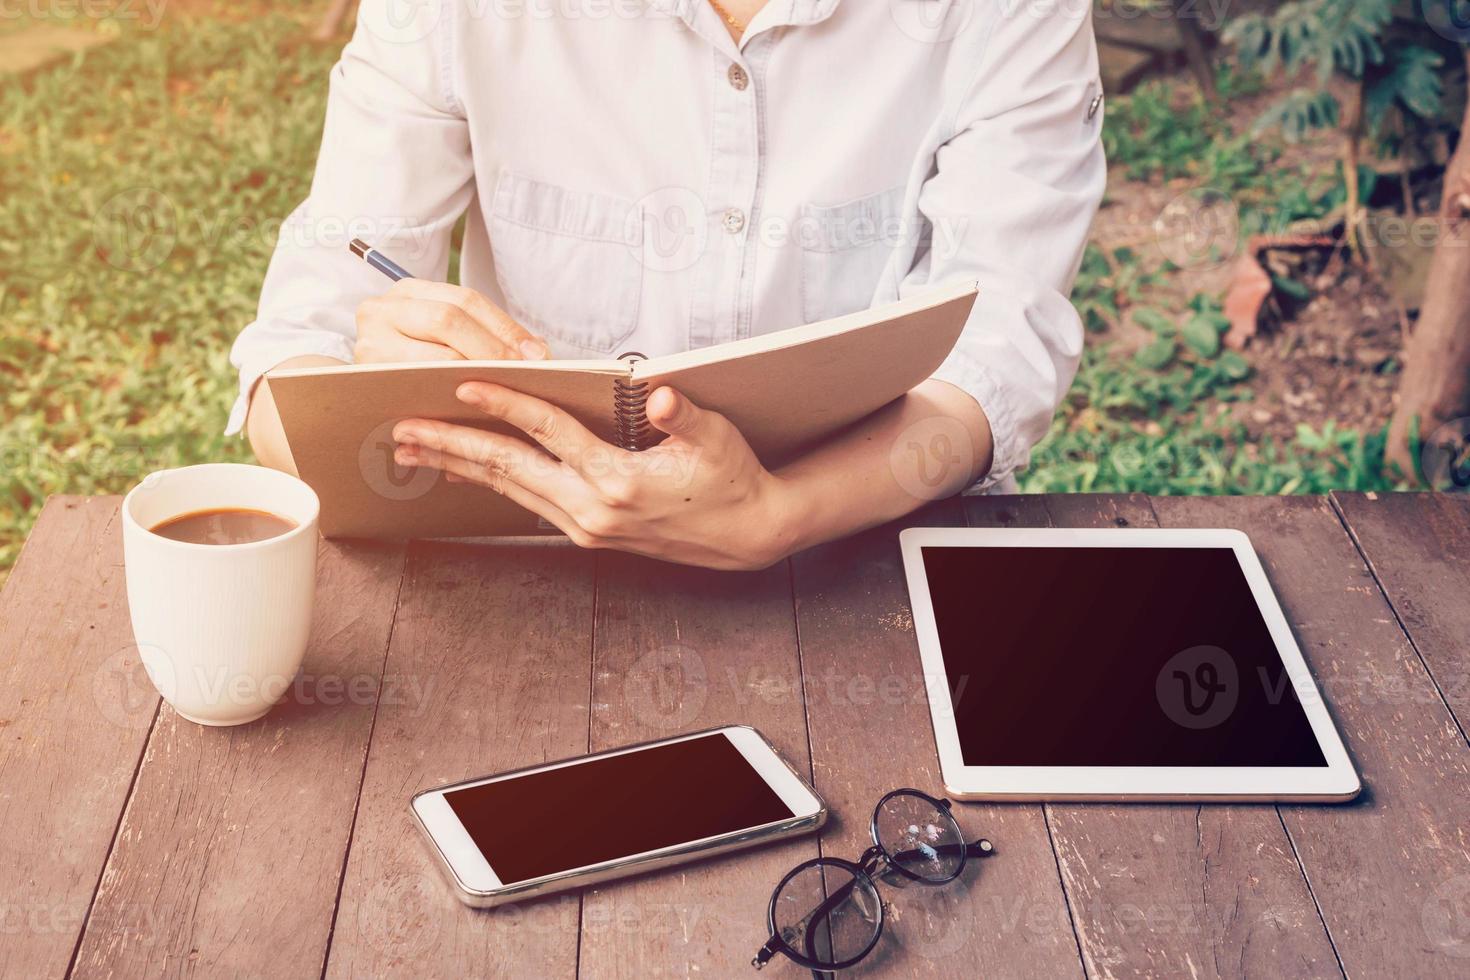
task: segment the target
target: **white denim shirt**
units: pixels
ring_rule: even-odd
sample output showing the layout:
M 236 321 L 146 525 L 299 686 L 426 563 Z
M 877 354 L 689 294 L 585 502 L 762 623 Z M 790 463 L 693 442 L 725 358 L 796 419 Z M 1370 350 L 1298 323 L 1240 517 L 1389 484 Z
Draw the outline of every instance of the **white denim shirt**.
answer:
M 447 276 L 452 228 L 466 215 L 459 281 L 484 293 L 549 343 L 555 357 L 603 357 L 630 350 L 657 355 L 731 341 L 885 303 L 945 281 L 979 280 L 979 299 L 959 344 L 936 374 L 974 396 L 995 434 L 991 487 L 1024 465 L 1073 380 L 1084 332 L 1068 296 L 1105 182 L 1100 83 L 1088 0 L 769 0 L 736 44 L 706 0 L 363 0 L 355 33 L 331 75 L 326 123 L 311 195 L 284 225 L 261 295 L 258 319 L 243 330 L 232 349 L 241 387 L 227 431 L 241 430 L 250 393 L 262 373 L 290 357 L 314 353 L 352 361 L 356 306 L 391 283 L 348 252 L 347 241 L 361 236 L 422 279 Z

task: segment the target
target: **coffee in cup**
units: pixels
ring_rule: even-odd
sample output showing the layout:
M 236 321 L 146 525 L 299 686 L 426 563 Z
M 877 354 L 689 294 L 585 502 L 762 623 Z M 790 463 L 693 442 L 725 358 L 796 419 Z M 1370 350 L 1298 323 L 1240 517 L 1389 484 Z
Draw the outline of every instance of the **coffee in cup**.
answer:
M 223 508 L 190 512 L 169 519 L 151 528 L 152 533 L 174 540 L 190 543 L 216 545 L 228 545 L 250 543 L 280 536 L 297 527 L 293 521 L 265 511 L 243 508 Z
M 206 464 L 153 473 L 127 495 L 122 506 L 127 590 L 134 634 L 144 666 L 161 695 L 183 718 L 205 725 L 240 725 L 261 717 L 286 693 L 300 668 L 308 640 L 314 599 L 319 501 L 310 486 L 290 475 L 263 467 L 237 464 Z

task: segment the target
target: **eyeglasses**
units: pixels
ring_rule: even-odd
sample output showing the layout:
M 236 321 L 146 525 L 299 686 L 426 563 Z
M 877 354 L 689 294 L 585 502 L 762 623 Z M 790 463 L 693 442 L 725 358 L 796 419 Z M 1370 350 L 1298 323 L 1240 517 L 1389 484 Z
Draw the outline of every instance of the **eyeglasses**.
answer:
M 994 846 L 984 838 L 968 844 L 952 814 L 950 800 L 937 799 L 915 789 L 897 789 L 880 798 L 871 819 L 872 846 L 864 851 L 857 863 L 825 856 L 801 863 L 781 879 L 772 894 L 768 911 L 770 937 L 751 962 L 759 970 L 779 953 L 814 971 L 836 971 L 856 965 L 875 947 L 882 933 L 885 908 L 874 878 L 896 887 L 905 887 L 911 882 L 938 886 L 959 878 L 969 858 L 993 856 Z

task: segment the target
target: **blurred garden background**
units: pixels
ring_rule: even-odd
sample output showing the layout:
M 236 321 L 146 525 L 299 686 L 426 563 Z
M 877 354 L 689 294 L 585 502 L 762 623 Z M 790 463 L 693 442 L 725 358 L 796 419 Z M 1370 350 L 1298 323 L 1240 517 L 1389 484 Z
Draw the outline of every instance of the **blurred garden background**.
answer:
M 1152 493 L 1289 493 L 1406 488 L 1446 477 L 1424 469 L 1430 432 L 1447 445 L 1450 478 L 1470 437 L 1470 168 L 1461 152 L 1470 5 L 1458 0 L 1303 0 L 1285 4 L 1233 0 L 1109 0 L 1096 6 L 1105 70 L 1110 187 L 1074 296 L 1090 331 L 1084 366 L 1050 434 L 1021 480 L 1025 491 L 1144 491 Z M 221 435 L 236 383 L 227 350 L 251 315 L 280 222 L 306 194 L 320 134 L 328 72 L 352 27 L 335 3 L 185 0 L 0 0 L 0 576 L 4 575 L 47 494 L 120 492 L 154 468 L 250 455 L 246 443 Z

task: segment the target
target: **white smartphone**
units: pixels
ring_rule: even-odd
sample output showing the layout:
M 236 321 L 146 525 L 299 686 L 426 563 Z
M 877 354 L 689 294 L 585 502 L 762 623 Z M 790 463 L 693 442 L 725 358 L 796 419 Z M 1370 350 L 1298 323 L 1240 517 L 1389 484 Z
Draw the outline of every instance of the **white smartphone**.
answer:
M 466 905 L 488 907 L 608 880 L 816 830 L 826 821 L 827 807 L 818 795 L 753 727 L 729 726 L 617 749 L 422 791 L 413 797 L 410 808 L 430 845 Z

